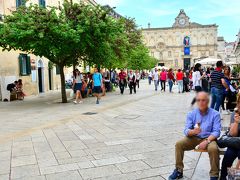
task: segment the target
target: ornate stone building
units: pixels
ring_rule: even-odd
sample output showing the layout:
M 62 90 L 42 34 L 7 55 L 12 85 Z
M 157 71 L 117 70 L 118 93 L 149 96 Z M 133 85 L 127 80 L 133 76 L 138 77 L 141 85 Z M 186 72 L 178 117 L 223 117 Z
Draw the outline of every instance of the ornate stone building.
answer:
M 194 64 L 195 60 L 204 57 L 212 57 L 217 58 L 217 40 L 218 26 L 215 24 L 203 25 L 190 21 L 190 19 L 182 9 L 173 23 L 172 27 L 154 28 L 148 27 L 147 29 L 143 29 L 142 31 L 145 43 L 149 48 L 151 55 L 159 60 L 159 65 L 174 68 L 183 68 L 188 69 Z

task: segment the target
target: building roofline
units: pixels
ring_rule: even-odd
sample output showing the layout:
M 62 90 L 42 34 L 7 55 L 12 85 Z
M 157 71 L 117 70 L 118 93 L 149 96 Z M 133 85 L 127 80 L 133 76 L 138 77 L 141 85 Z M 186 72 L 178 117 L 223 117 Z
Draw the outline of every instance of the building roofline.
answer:
M 217 28 L 219 26 L 215 24 L 210 24 L 208 25 L 203 25 L 197 26 L 193 26 L 189 25 L 191 26 L 179 27 L 169 27 L 155 28 L 143 28 L 141 29 L 145 31 L 158 30 L 163 30 L 176 29 L 180 29 L 195 28 L 200 28 L 213 27 Z

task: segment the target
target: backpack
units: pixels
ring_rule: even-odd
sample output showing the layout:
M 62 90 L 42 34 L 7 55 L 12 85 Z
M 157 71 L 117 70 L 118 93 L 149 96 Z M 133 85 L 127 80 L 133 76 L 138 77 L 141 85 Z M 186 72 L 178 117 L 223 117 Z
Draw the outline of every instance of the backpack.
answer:
M 10 91 L 15 87 L 15 85 L 11 83 L 12 84 L 8 84 L 7 86 L 7 90 Z

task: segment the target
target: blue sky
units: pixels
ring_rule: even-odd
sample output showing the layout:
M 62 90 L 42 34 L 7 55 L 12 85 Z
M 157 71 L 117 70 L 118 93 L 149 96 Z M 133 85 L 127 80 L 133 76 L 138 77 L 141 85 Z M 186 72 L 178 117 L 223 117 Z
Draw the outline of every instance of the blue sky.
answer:
M 236 41 L 236 35 L 240 28 L 240 0 L 97 0 L 95 1 L 103 5 L 109 4 L 110 6 L 115 7 L 117 12 L 124 16 L 133 17 L 136 19 L 137 24 L 141 27 L 147 27 L 148 22 L 151 22 L 151 27 L 171 27 L 174 22 L 175 17 L 178 15 L 180 9 L 184 9 L 186 13 L 190 18 L 190 22 L 196 22 L 202 24 L 213 24 L 215 23 L 219 26 L 218 33 L 219 36 L 224 36 L 226 41 Z

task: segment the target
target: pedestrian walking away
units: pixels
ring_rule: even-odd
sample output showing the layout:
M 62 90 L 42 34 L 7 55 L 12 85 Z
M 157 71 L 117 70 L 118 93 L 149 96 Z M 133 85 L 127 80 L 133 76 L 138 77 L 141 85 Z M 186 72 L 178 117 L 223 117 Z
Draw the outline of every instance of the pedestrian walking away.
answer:
M 148 76 L 148 81 L 150 86 L 151 84 L 151 83 L 153 79 L 152 80 L 153 75 L 152 71 L 149 71 Z
M 184 75 L 181 69 L 178 69 L 178 73 L 177 71 L 176 76 L 178 87 L 178 92 L 181 93 L 183 92 L 183 79 Z
M 103 84 L 102 80 L 102 76 L 100 72 L 99 74 L 99 71 L 96 67 L 95 69 L 95 73 L 93 75 L 93 95 L 97 98 L 96 103 L 97 104 L 101 103 L 100 102 L 101 95 L 100 95 Z
M 136 95 L 136 76 L 131 69 L 128 75 L 128 81 L 130 92 L 131 95 L 132 93 L 133 90 Z
M 173 70 L 171 69 L 170 68 L 167 75 L 169 87 L 169 92 L 172 93 L 172 88 L 175 80 L 174 77 Z
M 123 70 L 122 68 L 119 74 L 119 83 L 120 93 L 123 94 L 124 92 L 126 81 L 127 74 L 123 71 Z
M 137 70 L 135 74 L 136 74 L 136 82 L 138 89 L 140 87 L 140 83 L 141 75 L 138 70 Z

